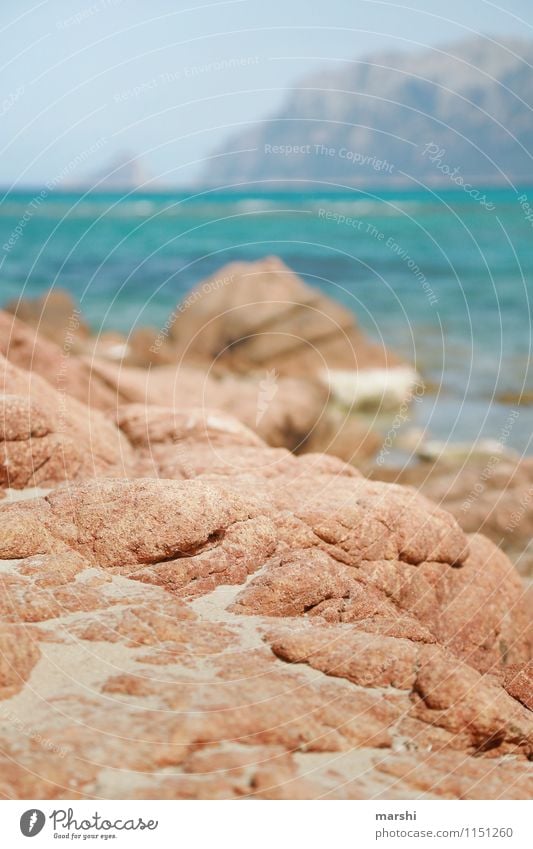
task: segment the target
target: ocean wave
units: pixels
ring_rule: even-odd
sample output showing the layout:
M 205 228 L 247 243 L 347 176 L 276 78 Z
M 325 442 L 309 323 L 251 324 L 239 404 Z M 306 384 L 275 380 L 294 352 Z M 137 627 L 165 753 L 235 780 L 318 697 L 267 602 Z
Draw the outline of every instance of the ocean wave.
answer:
M 344 199 L 335 200 L 324 199 L 302 205 L 314 212 L 325 209 L 353 216 L 358 218 L 371 216 L 390 217 L 400 217 L 407 213 L 411 214 L 427 210 L 427 204 L 414 201 L 391 201 L 384 199 L 363 199 L 348 201 Z

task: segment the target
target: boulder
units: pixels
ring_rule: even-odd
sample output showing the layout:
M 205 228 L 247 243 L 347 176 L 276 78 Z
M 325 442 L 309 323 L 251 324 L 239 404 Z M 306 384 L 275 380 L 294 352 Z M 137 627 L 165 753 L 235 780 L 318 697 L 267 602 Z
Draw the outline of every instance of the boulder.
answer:
M 23 298 L 9 302 L 5 307 L 6 311 L 25 323 L 32 326 L 39 334 L 60 345 L 75 350 L 82 340 L 86 340 L 90 335 L 90 329 L 83 319 L 80 311 L 70 293 L 61 289 L 53 288 L 41 296 L 33 299 L 29 298 Z
M 351 369 L 397 365 L 399 360 L 383 348 L 373 343 L 356 327 L 353 315 L 339 304 L 308 285 L 275 256 L 252 262 L 230 264 L 196 287 L 175 312 L 174 320 L 169 323 L 169 335 L 176 346 L 179 356 L 210 363 L 214 361 L 223 362 L 233 371 L 248 372 L 258 368 L 277 368 L 280 373 L 302 376 L 319 372 L 325 366 Z
M 74 398 L 55 389 L 37 374 L 27 372 L 12 366 L 0 353 L 0 379 L 3 391 L 0 397 L 0 487 L 20 489 L 27 487 L 45 487 L 66 480 L 72 480 L 113 473 L 128 473 L 133 454 L 129 443 L 116 426 L 97 411 L 90 411 Z
M 373 456 L 380 444 L 380 439 L 369 427 L 352 415 L 341 413 L 330 405 L 329 391 L 317 381 L 281 376 L 274 371 L 255 376 L 226 374 L 220 375 L 188 366 L 155 366 L 149 370 L 118 366 L 108 363 L 94 361 L 91 365 L 93 376 L 123 404 L 132 403 L 178 410 L 204 407 L 210 410 L 226 411 L 260 435 L 269 446 L 287 448 L 295 453 L 323 451 L 355 463 L 360 463 Z
M 272 634 L 272 648 L 276 655 L 291 663 L 306 663 L 328 675 L 343 678 L 359 686 L 378 688 L 391 687 L 408 693 L 412 706 L 408 712 L 414 719 L 443 730 L 446 734 L 440 738 L 448 747 L 480 752 L 499 748 L 499 752 L 522 753 L 529 757 L 533 751 L 533 719 L 530 712 L 509 696 L 501 686 L 483 677 L 469 665 L 460 662 L 438 646 L 429 646 L 406 639 L 355 632 L 346 626 L 322 626 L 280 632 Z
M 15 366 L 44 378 L 55 390 L 66 394 L 96 409 L 112 411 L 116 404 L 116 395 L 112 388 L 105 385 L 91 367 L 90 360 L 84 361 L 75 355 L 70 344 L 65 343 L 62 347 L 39 333 L 31 326 L 0 310 L 0 354 Z
M 506 668 L 505 673 L 504 686 L 508 693 L 528 708 L 533 711 L 533 660 L 527 663 L 511 665 Z
M 252 374 L 275 371 L 281 375 L 314 379 L 328 388 L 335 399 L 347 407 L 391 408 L 400 405 L 411 393 L 419 378 L 415 370 L 402 364 L 396 355 L 369 339 L 359 327 L 350 311 L 306 283 L 274 256 L 253 262 L 230 264 L 196 287 L 173 312 L 153 349 L 168 352 L 169 342 L 173 344 L 179 361 L 237 373 Z
M 378 478 L 416 486 L 430 498 L 450 512 L 467 532 L 480 532 L 488 536 L 507 553 L 522 575 L 533 575 L 533 561 L 530 543 L 533 535 L 533 460 L 529 458 L 518 460 L 501 451 L 501 449 L 483 457 L 474 456 L 470 453 L 456 460 L 446 457 L 432 464 L 426 463 L 411 466 L 404 469 L 375 469 L 372 475 Z
M 220 583 L 239 583 L 267 559 L 276 544 L 272 522 L 261 514 L 259 507 L 229 490 L 219 489 L 202 482 L 182 482 L 150 479 L 130 481 L 102 479 L 60 489 L 44 498 L 5 506 L 0 517 L 0 558 L 12 559 L 18 556 L 21 534 L 24 538 L 24 556 L 72 551 L 78 553 L 89 562 L 148 583 L 159 584 L 178 594 L 193 595 L 211 590 Z

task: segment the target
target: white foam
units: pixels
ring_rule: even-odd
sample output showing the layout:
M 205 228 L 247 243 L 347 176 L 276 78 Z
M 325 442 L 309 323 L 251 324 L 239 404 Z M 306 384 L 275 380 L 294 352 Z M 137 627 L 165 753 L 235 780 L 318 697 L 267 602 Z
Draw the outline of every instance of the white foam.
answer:
M 386 409 L 396 408 L 405 401 L 411 399 L 416 386 L 423 386 L 422 381 L 416 370 L 410 367 L 400 367 L 391 369 L 380 368 L 361 370 L 349 370 L 331 369 L 321 372 L 321 378 L 329 388 L 335 400 L 344 406 L 352 408 L 372 407 Z

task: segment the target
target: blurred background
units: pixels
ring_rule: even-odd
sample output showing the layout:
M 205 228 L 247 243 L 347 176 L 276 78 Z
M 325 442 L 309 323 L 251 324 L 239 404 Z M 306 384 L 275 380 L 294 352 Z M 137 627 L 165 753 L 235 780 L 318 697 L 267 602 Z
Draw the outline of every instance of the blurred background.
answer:
M 498 6 L 485 0 L 399 3 L 382 0 L 331 0 L 326 4 L 249 0 L 204 3 L 124 0 L 24 2 L 0 10 L 3 38 L 1 115 L 0 292 L 2 302 L 15 312 L 19 303 L 61 288 L 73 296 L 94 333 L 118 331 L 126 336 L 145 326 L 160 328 L 173 308 L 193 286 L 229 262 L 277 255 L 308 283 L 350 308 L 369 335 L 418 370 L 430 390 L 412 412 L 412 425 L 430 438 L 451 442 L 495 439 L 519 454 L 529 454 L 533 420 L 533 388 L 529 367 L 531 340 L 531 285 L 533 266 L 533 45 L 531 3 L 512 0 Z M 499 436 L 513 410 L 520 410 L 505 441 Z

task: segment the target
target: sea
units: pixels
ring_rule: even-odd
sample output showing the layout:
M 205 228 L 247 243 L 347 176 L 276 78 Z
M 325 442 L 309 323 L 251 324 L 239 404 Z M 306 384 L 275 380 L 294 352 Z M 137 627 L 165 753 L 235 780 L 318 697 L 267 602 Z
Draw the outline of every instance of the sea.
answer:
M 41 188 L 2 192 L 0 204 L 0 305 L 14 299 L 39 296 L 56 286 L 71 292 L 96 332 L 111 329 L 127 332 L 144 325 L 162 327 L 168 315 L 190 288 L 229 262 L 277 255 L 308 283 L 349 307 L 367 333 L 414 365 L 426 382 L 426 391 L 410 413 L 410 424 L 432 439 L 453 443 L 490 439 L 519 454 L 530 454 L 533 429 L 533 383 L 530 367 L 532 338 L 531 307 L 533 292 L 533 188 L 505 189 L 489 188 L 469 194 L 460 187 L 407 190 L 357 188 L 339 191 L 229 191 L 202 189 L 151 193 L 60 192 Z

